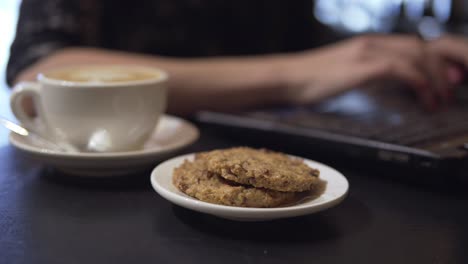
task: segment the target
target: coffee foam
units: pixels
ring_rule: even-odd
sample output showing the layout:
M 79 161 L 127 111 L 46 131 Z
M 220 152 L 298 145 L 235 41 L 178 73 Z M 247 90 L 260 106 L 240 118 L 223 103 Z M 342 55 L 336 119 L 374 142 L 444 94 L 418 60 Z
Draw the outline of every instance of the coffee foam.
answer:
M 146 68 L 140 67 L 130 67 L 102 66 L 89 66 L 87 67 L 79 67 L 57 70 L 44 74 L 47 78 L 64 81 L 86 83 L 113 83 L 124 82 L 139 81 L 158 78 L 161 75 L 156 72 Z

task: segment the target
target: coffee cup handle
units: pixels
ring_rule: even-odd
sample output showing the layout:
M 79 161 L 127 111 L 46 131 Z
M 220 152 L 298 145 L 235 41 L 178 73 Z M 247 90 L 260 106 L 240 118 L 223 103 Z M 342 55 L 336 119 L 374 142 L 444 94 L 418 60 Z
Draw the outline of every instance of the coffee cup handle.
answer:
M 12 93 L 10 97 L 10 106 L 13 113 L 23 126 L 29 130 L 33 131 L 37 133 L 42 136 L 45 136 L 49 129 L 44 119 L 43 109 L 40 98 L 41 84 L 34 82 L 21 82 L 15 86 Z M 32 106 L 35 111 L 37 116 L 35 117 L 28 113 L 24 104 L 24 99 L 28 97 L 32 99 Z

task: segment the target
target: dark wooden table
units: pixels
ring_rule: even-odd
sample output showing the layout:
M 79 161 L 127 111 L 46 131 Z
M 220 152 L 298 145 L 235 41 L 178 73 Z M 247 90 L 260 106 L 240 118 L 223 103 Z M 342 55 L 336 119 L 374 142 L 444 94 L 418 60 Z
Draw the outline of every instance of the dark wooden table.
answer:
M 190 211 L 173 205 L 155 193 L 149 185 L 149 173 L 124 178 L 103 180 L 91 180 L 68 177 L 28 159 L 7 143 L 4 135 L 0 141 L 0 263 L 237 263 L 461 263 L 468 263 L 468 198 L 464 191 L 440 190 L 393 180 L 387 177 L 382 177 L 383 171 L 368 171 L 363 168 L 352 168 L 343 164 L 330 164 L 345 174 L 351 185 L 349 196 L 342 204 L 329 210 L 305 217 L 260 223 L 233 222 Z M 239 143 L 202 128 L 202 137 L 197 143 L 184 151 L 189 152 L 231 146 Z M 7 106 L 3 97 L 0 107 L 6 112 Z

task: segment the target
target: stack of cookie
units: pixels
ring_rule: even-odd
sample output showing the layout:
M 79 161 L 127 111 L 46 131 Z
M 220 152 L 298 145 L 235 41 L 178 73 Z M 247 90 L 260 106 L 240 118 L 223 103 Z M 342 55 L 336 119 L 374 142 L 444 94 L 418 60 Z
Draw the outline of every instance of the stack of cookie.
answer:
M 200 200 L 223 205 L 247 207 L 275 207 L 295 202 L 313 189 L 319 182 L 319 171 L 308 166 L 300 159 L 292 158 L 284 154 L 265 150 L 260 150 L 244 147 L 235 148 L 198 153 L 193 161 L 186 160 L 183 164 L 174 170 L 173 182 L 176 187 L 186 194 Z

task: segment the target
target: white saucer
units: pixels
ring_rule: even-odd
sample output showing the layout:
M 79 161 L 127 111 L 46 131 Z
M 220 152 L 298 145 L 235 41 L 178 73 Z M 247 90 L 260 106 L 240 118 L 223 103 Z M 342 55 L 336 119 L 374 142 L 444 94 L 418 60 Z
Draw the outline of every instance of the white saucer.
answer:
M 161 119 L 151 138 L 146 142 L 144 147 L 140 150 L 124 152 L 96 153 L 69 153 L 48 149 L 36 142 L 32 142 L 29 138 L 12 133 L 9 138 L 11 144 L 31 157 L 48 165 L 55 167 L 59 170 L 68 174 L 84 176 L 115 176 L 133 173 L 139 170 L 150 168 L 160 162 L 169 158 L 182 148 L 191 144 L 199 137 L 199 131 L 195 126 L 187 121 L 176 117 L 165 115 Z
M 349 185 L 345 177 L 339 172 L 332 168 L 320 163 L 311 160 L 303 159 L 307 165 L 320 170 L 320 178 L 326 182 L 326 186 L 324 191 L 317 198 L 289 206 L 273 208 L 248 208 L 228 206 L 213 204 L 201 201 L 186 195 L 178 190 L 172 183 L 172 177 L 173 169 L 182 164 L 185 159 L 193 160 L 195 154 L 188 154 L 171 159 L 162 163 L 155 168 L 151 175 L 151 183 L 156 192 L 166 199 L 177 205 L 200 212 L 210 214 L 219 217 L 237 221 L 262 221 L 299 216 L 315 213 L 337 205 L 345 198 L 348 191 Z

